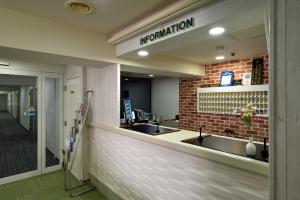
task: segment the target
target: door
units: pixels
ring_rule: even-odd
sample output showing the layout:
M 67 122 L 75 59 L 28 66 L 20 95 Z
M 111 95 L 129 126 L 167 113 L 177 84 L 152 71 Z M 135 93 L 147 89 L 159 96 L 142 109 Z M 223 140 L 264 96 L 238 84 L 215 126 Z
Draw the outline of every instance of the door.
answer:
M 65 80 L 65 114 L 64 112 L 65 118 L 65 124 L 64 131 L 65 139 L 69 137 L 71 128 L 73 125 L 74 120 L 75 116 L 75 111 L 78 110 L 82 99 L 82 94 L 81 77 L 79 76 L 77 77 L 76 77 Z M 83 167 L 82 156 L 82 146 L 83 145 L 79 144 L 78 149 L 78 153 L 77 153 L 72 172 L 75 177 L 80 180 L 82 180 L 83 173 L 82 171 Z
M 0 71 L 0 85 L 1 90 L 6 90 L 9 94 L 7 97 L 7 112 L 0 113 L 0 181 L 0 185 L 6 183 L 11 182 L 41 174 L 41 137 L 42 139 L 41 130 L 41 115 L 39 114 L 41 111 L 41 73 L 37 72 L 26 71 L 6 69 L 1 68 Z M 31 97 L 31 101 L 34 102 L 35 107 L 34 112 L 30 112 L 27 105 L 30 94 L 28 88 L 35 88 L 35 94 Z M 33 123 L 29 126 L 29 121 L 34 118 Z M 30 129 L 34 130 L 34 134 L 31 134 Z
M 63 77 L 61 74 L 51 73 L 43 73 L 42 80 L 42 100 L 43 104 L 42 111 L 42 167 L 42 173 L 45 173 L 60 169 L 62 168 L 62 162 L 63 154 L 62 156 L 63 144 Z
M 0 163 L 0 185 L 6 183 L 11 182 L 57 170 L 62 168 L 63 130 L 63 75 L 54 73 L 44 73 L 16 70 L 0 69 L 0 88 L 8 89 L 7 104 L 7 112 L 0 113 L 0 161 L 5 161 Z

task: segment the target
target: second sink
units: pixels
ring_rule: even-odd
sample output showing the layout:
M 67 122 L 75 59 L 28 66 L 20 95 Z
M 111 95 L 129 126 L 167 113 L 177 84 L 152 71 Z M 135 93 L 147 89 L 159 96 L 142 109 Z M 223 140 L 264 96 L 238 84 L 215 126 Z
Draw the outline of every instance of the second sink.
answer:
M 178 129 L 175 129 L 163 127 L 159 126 L 159 132 L 157 132 L 157 126 L 150 124 L 136 124 L 131 127 L 128 129 L 143 133 L 151 135 L 157 135 L 169 133 L 179 131 Z

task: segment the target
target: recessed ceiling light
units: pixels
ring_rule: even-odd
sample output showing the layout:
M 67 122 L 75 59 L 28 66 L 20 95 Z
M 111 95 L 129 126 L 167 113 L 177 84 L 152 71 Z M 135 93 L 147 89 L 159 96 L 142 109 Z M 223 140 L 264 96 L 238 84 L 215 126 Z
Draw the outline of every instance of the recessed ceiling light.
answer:
M 67 1 L 66 1 L 64 5 L 71 10 L 77 13 L 82 14 L 88 14 L 92 13 L 93 9 L 93 7 L 85 0 L 69 0 Z
M 215 59 L 218 60 L 222 60 L 226 57 L 224 56 L 216 56 Z
M 154 75 L 152 74 L 150 74 L 149 77 L 154 77 Z
M 130 79 L 126 78 L 125 77 L 125 81 L 128 81 Z
M 149 55 L 148 51 L 142 50 L 140 51 L 138 51 L 138 55 L 144 57 Z
M 222 27 L 216 27 L 212 28 L 209 30 L 209 34 L 212 35 L 217 35 L 221 34 L 225 32 L 225 29 Z

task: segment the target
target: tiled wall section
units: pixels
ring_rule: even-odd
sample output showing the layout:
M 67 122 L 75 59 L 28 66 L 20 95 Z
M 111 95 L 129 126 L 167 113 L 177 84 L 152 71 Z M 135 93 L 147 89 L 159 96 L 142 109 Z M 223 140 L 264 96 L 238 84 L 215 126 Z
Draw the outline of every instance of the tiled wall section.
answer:
M 242 79 L 242 74 L 246 72 L 252 72 L 252 58 L 247 58 L 245 59 L 237 60 L 233 60 L 221 63 L 212 64 L 206 65 L 206 76 L 199 78 L 194 78 L 180 79 L 180 92 L 179 96 L 180 104 L 180 128 L 183 129 L 194 130 L 198 130 L 201 123 L 204 132 L 214 134 L 224 135 L 224 130 L 227 128 L 233 129 L 237 135 L 236 137 L 247 139 L 246 128 L 244 124 L 239 117 L 231 116 L 233 115 L 210 114 L 206 114 L 197 112 L 197 88 L 202 87 L 206 87 L 207 84 L 219 84 L 220 78 L 220 73 L 223 71 L 230 70 L 234 71 L 235 79 Z M 257 121 L 253 125 L 254 140 L 258 141 L 263 141 L 263 138 L 268 136 L 269 121 L 267 117 L 258 117 Z M 268 84 L 269 80 L 268 78 L 269 74 L 268 65 L 268 56 L 262 56 L 264 59 L 263 84 Z
M 94 92 L 94 97 L 91 103 L 91 107 L 88 118 L 90 122 L 91 121 L 100 123 L 112 126 L 119 126 L 120 122 L 120 115 L 119 100 L 118 102 L 119 96 L 119 79 L 120 81 L 119 67 L 116 63 L 105 67 L 97 68 L 87 68 L 86 75 L 87 76 L 86 81 L 86 86 L 87 90 L 90 90 Z
M 90 170 L 91 174 L 117 194 L 124 200 L 255 200 L 268 200 L 268 178 L 235 168 L 214 162 L 153 144 L 135 139 L 97 128 L 90 128 L 90 147 L 91 159 Z
M 118 99 L 119 91 L 120 69 L 118 64 L 113 64 L 108 66 L 95 68 L 90 67 L 86 68 L 85 74 L 86 74 L 85 81 L 86 79 L 85 85 L 87 90 L 93 91 L 94 95 L 91 103 L 91 107 L 89 112 L 88 121 L 100 123 L 115 127 L 120 125 L 120 118 L 119 103 Z M 89 163 L 90 156 L 86 156 L 84 159 L 87 161 L 84 165 L 84 175 L 89 174 Z M 83 139 L 85 147 L 89 147 L 91 143 L 89 141 L 89 134 L 85 134 Z M 84 149 L 83 155 L 89 155 L 90 153 L 89 148 L 88 150 Z M 87 133 L 90 130 L 86 129 Z

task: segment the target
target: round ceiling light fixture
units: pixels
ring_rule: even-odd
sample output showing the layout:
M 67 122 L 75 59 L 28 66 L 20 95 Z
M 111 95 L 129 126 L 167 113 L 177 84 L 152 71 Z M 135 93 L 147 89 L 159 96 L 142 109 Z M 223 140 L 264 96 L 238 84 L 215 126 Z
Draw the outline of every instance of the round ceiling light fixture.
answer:
M 140 50 L 142 51 L 138 51 L 138 55 L 142 57 L 148 56 L 149 54 L 149 52 L 144 50 Z
M 215 28 L 211 28 L 209 31 L 209 34 L 212 35 L 219 35 L 225 32 L 225 29 L 222 27 L 213 27 Z
M 86 1 L 88 0 L 70 0 L 66 1 L 64 5 L 68 8 L 74 12 L 81 14 L 88 14 L 92 13 L 93 9 L 93 7 Z

